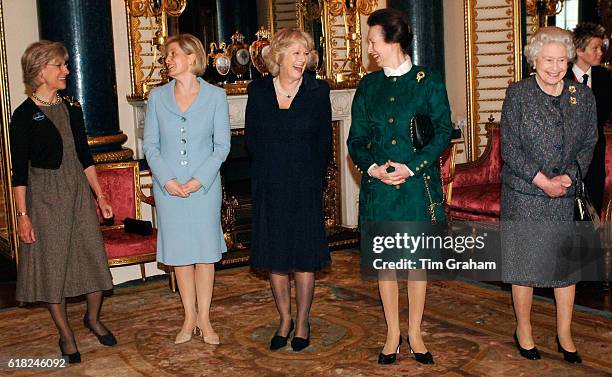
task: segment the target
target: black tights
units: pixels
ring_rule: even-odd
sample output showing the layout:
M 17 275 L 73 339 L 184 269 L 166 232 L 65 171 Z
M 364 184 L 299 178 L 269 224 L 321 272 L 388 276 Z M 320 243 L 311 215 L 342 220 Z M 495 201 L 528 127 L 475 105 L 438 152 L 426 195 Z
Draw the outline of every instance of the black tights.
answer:
M 77 351 L 77 346 L 76 341 L 68 320 L 66 304 L 66 300 L 64 298 L 61 303 L 48 303 L 47 306 L 53 320 L 58 331 L 63 344 L 63 348 L 66 353 L 73 353 Z M 96 333 L 102 335 L 104 335 L 109 332 L 99 320 L 100 311 L 103 299 L 103 291 L 97 291 L 87 294 L 86 293 L 87 309 L 87 320 Z
M 309 315 L 314 293 L 314 282 L 315 274 L 312 272 L 296 272 L 295 275 L 297 312 L 295 336 L 303 338 L 308 337 L 308 331 Z M 286 336 L 289 331 L 291 323 L 291 288 L 289 275 L 270 273 L 270 282 L 277 309 L 280 315 L 280 327 L 277 335 Z

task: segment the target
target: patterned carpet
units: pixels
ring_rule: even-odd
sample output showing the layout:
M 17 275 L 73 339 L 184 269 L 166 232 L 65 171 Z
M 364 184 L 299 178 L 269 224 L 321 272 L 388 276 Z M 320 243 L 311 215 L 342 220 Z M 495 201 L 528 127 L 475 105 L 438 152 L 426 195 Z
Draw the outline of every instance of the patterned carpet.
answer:
M 115 290 L 114 295 L 105 301 L 102 317 L 118 338 L 120 344 L 113 348 L 102 347 L 80 322 L 86 306 L 83 301 L 69 305 L 69 316 L 76 333 L 83 360 L 82 364 L 61 369 L 9 371 L 6 366 L 9 357 L 57 357 L 57 336 L 45 307 L 0 311 L 0 374 L 24 376 L 346 376 L 612 376 L 612 321 L 608 318 L 576 312 L 573 328 L 575 340 L 584 360 L 581 366 L 567 365 L 556 351 L 554 337 L 554 305 L 536 299 L 533 310 L 534 334 L 543 359 L 535 362 L 520 358 L 513 344 L 514 319 L 508 292 L 457 282 L 436 282 L 429 285 L 424 322 L 425 340 L 437 363 L 432 366 L 420 366 L 404 348 L 395 366 L 380 366 L 375 362 L 384 342 L 385 326 L 375 282 L 361 281 L 358 270 L 358 255 L 351 252 L 334 252 L 331 272 L 318 279 L 312 314 L 312 346 L 297 354 L 289 348 L 274 352 L 267 351 L 268 343 L 277 325 L 276 313 L 267 282 L 256 277 L 245 267 L 218 272 L 212 312 L 213 325 L 220 335 L 222 346 L 210 346 L 197 339 L 175 347 L 173 340 L 181 325 L 181 306 L 179 296 L 168 289 L 165 281 L 156 281 Z M 407 310 L 404 284 L 402 284 L 402 331 L 406 332 Z

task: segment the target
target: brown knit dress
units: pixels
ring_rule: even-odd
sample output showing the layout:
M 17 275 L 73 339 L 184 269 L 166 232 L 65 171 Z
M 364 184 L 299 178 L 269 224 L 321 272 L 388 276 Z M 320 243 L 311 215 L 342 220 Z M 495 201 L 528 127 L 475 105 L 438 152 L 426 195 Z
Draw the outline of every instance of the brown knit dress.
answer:
M 64 297 L 71 297 L 112 288 L 112 279 L 107 263 L 104 246 L 92 193 L 81 164 L 76 153 L 74 140 L 70 126 L 69 114 L 65 103 L 59 105 L 40 107 L 43 112 L 54 124 L 62 137 L 63 145 L 63 156 L 60 168 L 56 170 L 50 169 L 29 168 L 26 196 L 28 213 L 34 226 L 36 242 L 30 244 L 20 243 L 16 297 L 18 301 L 27 302 L 40 301 L 50 303 L 60 303 Z

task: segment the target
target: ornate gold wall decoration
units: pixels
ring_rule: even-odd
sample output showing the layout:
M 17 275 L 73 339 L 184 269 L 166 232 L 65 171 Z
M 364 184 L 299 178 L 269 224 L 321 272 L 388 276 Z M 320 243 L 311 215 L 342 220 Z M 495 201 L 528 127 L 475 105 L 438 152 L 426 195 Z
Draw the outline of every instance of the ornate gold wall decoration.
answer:
M 506 88 L 509 84 L 522 78 L 521 14 L 520 0 L 464 0 L 464 17 L 466 50 L 467 106 L 468 122 L 465 135 L 467 159 L 474 160 L 480 155 L 487 143 L 485 125 L 490 115 L 499 123 Z

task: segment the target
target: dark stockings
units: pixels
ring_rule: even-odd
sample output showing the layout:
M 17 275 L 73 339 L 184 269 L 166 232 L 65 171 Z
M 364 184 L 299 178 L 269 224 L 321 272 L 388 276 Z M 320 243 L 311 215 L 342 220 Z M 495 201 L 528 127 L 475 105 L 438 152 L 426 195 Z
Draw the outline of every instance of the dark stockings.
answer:
M 291 325 L 291 292 L 289 276 L 285 274 L 284 275 L 272 273 L 270 273 L 270 283 L 276 306 L 280 316 L 280 326 L 277 335 L 282 336 L 287 336 Z
M 58 331 L 63 345 L 64 352 L 70 354 L 78 351 L 76 341 L 72 330 L 68 321 L 66 303 L 65 299 L 60 303 L 47 303 L 48 309 Z M 104 326 L 99 320 L 99 315 L 103 298 L 103 291 L 98 291 L 86 294 L 87 306 L 87 319 L 96 334 L 103 335 L 107 334 L 108 330 Z
M 297 315 L 296 320 L 296 330 L 294 336 L 302 338 L 308 338 L 309 314 L 313 299 L 315 275 L 313 272 L 295 272 L 296 290 Z
M 308 338 L 308 326 L 310 310 L 313 298 L 315 275 L 313 272 L 295 272 L 297 310 L 296 327 L 295 337 Z M 287 336 L 291 325 L 291 289 L 289 276 L 280 274 L 270 273 L 270 283 L 277 309 L 280 315 L 280 327 L 277 334 L 281 336 Z
M 73 353 L 77 351 L 77 347 L 73 332 L 70 326 L 67 317 L 66 304 L 65 299 L 60 303 L 48 303 L 48 309 L 59 333 L 60 337 L 63 347 L 64 352 L 69 354 Z
M 87 309 L 87 320 L 90 326 L 96 334 L 101 335 L 105 335 L 109 332 L 100 321 L 99 318 L 101 308 L 103 299 L 103 291 L 97 291 L 87 294 L 86 293 Z

